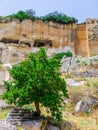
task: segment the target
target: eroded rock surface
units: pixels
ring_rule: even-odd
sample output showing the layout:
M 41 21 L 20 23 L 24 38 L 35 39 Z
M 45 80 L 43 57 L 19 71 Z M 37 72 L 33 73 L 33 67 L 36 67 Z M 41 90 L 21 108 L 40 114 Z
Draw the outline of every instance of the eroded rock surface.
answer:
M 81 113 L 85 112 L 86 113 L 90 113 L 91 112 L 93 108 L 97 108 L 98 106 L 98 98 L 97 98 L 93 96 L 86 96 L 82 98 L 77 104 L 75 109 L 76 111 L 76 113 Z

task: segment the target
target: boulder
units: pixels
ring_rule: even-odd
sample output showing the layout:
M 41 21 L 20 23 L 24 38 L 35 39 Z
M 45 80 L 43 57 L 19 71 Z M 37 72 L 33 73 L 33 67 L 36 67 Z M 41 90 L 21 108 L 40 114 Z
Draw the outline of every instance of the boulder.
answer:
M 89 112 L 91 112 L 90 106 L 88 105 L 86 101 L 80 100 L 77 104 L 75 109 L 76 113 Z
M 47 126 L 46 130 L 60 130 L 59 127 L 51 125 L 47 125 Z
M 92 109 L 98 107 L 98 98 L 97 98 L 93 96 L 85 96 L 87 97 L 83 97 L 77 104 L 75 109 L 76 113 L 89 112 L 91 112 Z
M 87 101 L 91 108 L 95 108 L 98 107 L 98 98 L 93 96 L 89 96 L 89 98 L 87 98 Z
M 24 121 L 26 122 L 22 122 L 22 128 L 25 130 L 42 130 L 40 129 L 44 126 L 42 126 L 42 122 L 40 121 Z M 43 130 L 44 130 L 44 129 L 43 128 Z
M 80 130 L 76 128 L 76 124 L 66 121 L 63 121 L 61 125 L 60 130 Z

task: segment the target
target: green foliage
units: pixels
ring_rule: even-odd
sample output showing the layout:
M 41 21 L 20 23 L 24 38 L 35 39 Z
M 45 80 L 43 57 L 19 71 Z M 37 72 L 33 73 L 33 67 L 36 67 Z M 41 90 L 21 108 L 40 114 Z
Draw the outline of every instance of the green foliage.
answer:
M 13 19 L 15 18 L 21 20 L 19 21 L 23 21 L 25 19 L 29 19 L 34 20 L 35 16 L 34 17 L 35 13 L 32 11 L 33 12 L 29 12 L 29 10 L 25 11 L 20 11 L 15 14 L 14 14 L 7 16 L 8 18 Z M 31 13 L 32 13 L 32 14 L 31 15 Z
M 86 61 L 82 61 L 82 65 L 87 66 L 87 62 Z
M 94 82 L 93 85 L 94 87 L 98 87 L 98 81 L 96 82 Z
M 56 10 L 55 12 L 49 13 L 49 14 L 39 18 L 41 19 L 41 20 L 45 22 L 52 21 L 57 23 L 64 24 L 75 23 L 79 21 L 73 17 L 70 17 L 64 14 L 60 13 L 59 14 Z
M 68 52 L 64 52 L 58 53 L 53 55 L 53 58 L 56 59 L 60 61 L 63 57 L 64 56 L 68 57 L 72 57 L 73 55 L 71 51 L 66 51 Z
M 5 18 L 6 20 L 7 18 L 11 20 L 15 18 L 21 20 L 19 21 L 24 21 L 22 20 L 26 19 L 37 20 L 35 19 L 42 20 L 43 22 L 47 22 L 51 21 L 61 24 L 66 24 L 79 22 L 78 21 L 76 18 L 67 16 L 66 14 L 60 13 L 59 13 L 56 11 L 53 12 L 48 14 L 49 15 L 41 16 L 42 17 L 35 16 L 35 11 L 33 9 L 29 9 L 31 10 L 21 11 L 21 10 L 18 12 L 14 14 L 4 17 L 0 16 L 0 20 L 3 21 L 1 20 Z
M 1 60 L 0 63 L 1 64 L 3 64 Z
M 14 66 L 13 67 L 9 72 L 13 79 L 12 81 L 6 81 L 4 82 L 6 86 L 7 91 L 3 94 L 3 98 L 8 100 L 8 103 L 13 103 L 17 105 L 18 106 L 22 106 L 26 104 L 29 104 L 36 101 L 37 102 L 38 102 L 43 106 L 44 106 L 48 109 L 52 116 L 59 120 L 60 120 L 62 116 L 60 107 L 61 108 L 63 104 L 62 98 L 64 97 L 68 97 L 67 91 L 66 88 L 66 83 L 64 79 L 60 77 L 59 68 L 60 65 L 58 61 L 53 58 L 48 59 L 44 48 L 40 48 L 39 52 L 35 55 L 33 53 L 29 54 L 29 56 L 25 60 Z
M 26 15 L 24 11 L 19 11 L 18 13 L 7 16 L 11 19 L 14 19 L 15 18 L 20 20 L 21 21 L 25 19 L 26 19 Z
M 2 68 L 2 64 L 3 64 L 0 60 L 0 70 Z
M 30 105 L 24 105 L 23 108 L 29 110 L 34 110 L 34 105 L 32 104 L 28 104 Z
M 75 62 L 80 63 L 82 61 L 79 59 Z

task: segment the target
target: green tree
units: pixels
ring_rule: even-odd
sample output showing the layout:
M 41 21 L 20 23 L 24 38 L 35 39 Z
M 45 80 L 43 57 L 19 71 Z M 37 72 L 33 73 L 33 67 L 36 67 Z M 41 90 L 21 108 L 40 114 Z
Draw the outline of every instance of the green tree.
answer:
M 76 18 L 67 16 L 68 15 L 61 13 L 57 13 L 59 12 L 55 11 L 51 13 L 50 13 L 47 15 L 40 17 L 40 19 L 44 22 L 48 21 L 52 21 L 60 24 L 66 24 L 79 22 L 78 21 Z
M 6 17 L 9 17 L 11 19 L 15 18 L 20 20 L 21 21 L 27 18 L 27 16 L 25 12 L 23 11 L 19 11 L 15 14 L 13 14 Z
M 25 60 L 14 66 L 13 67 L 9 72 L 13 79 L 10 81 L 5 81 L 6 89 L 7 91 L 3 94 L 3 98 L 8 100 L 8 103 L 13 103 L 17 105 L 18 106 L 22 106 L 26 104 L 29 104 L 33 102 L 35 103 L 36 113 L 40 114 L 39 102 L 42 106 L 46 107 L 53 117 L 54 117 L 59 120 L 63 117 L 62 116 L 61 108 L 63 104 L 63 97 L 67 97 L 68 99 L 68 96 L 66 88 L 66 83 L 64 79 L 60 77 L 59 68 L 60 64 L 53 58 L 47 58 L 46 52 L 44 48 L 42 48 L 37 52 L 39 53 L 35 54 L 31 53 Z
M 18 11 L 17 13 L 7 16 L 8 18 L 13 19 L 15 18 L 20 20 L 21 21 L 26 20 L 24 19 L 29 19 L 34 20 L 35 18 L 35 12 L 36 11 L 32 10 L 20 11 L 22 10 Z

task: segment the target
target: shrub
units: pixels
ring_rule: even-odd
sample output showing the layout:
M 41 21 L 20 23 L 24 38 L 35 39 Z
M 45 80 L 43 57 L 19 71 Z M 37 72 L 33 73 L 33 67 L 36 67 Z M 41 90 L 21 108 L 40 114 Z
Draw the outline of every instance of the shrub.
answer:
M 8 18 L 13 19 L 15 18 L 21 20 L 19 21 L 23 21 L 25 19 L 29 19 L 34 20 L 35 18 L 34 14 L 35 16 L 35 11 L 31 10 L 26 10 L 28 11 L 20 11 L 15 14 L 13 14 L 6 17 L 10 17 Z
M 54 58 L 60 60 L 64 57 L 62 56 L 70 57 L 74 56 L 73 55 L 71 51 L 66 51 L 68 52 L 63 52 L 55 54 L 53 57 Z
M 56 11 L 51 13 L 50 13 L 47 15 L 40 17 L 40 18 L 43 22 L 52 21 L 60 24 L 64 24 L 75 23 L 79 21 L 73 17 L 70 17 L 65 14 L 61 13 L 59 13 Z

